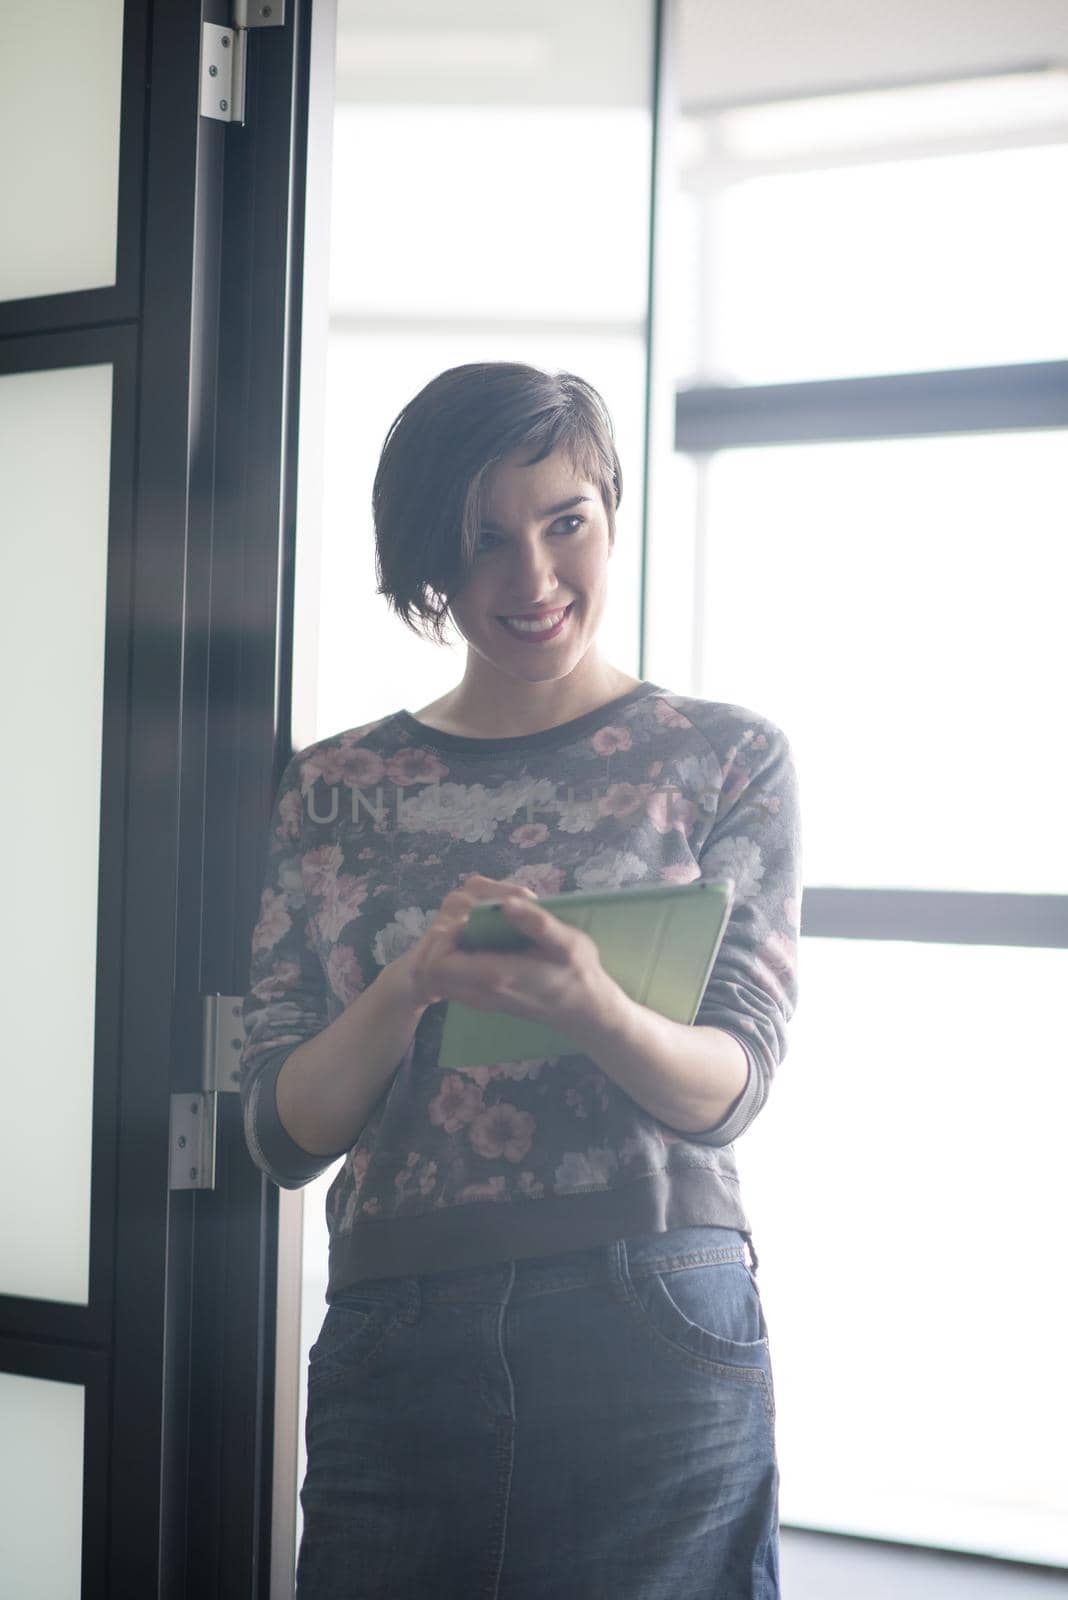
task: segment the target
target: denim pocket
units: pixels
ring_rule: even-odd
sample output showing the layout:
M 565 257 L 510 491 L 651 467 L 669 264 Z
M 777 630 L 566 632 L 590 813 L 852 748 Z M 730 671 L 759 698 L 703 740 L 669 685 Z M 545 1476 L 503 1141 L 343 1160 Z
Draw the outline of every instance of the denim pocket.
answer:
M 330 1304 L 318 1337 L 309 1353 L 308 1383 L 310 1388 L 340 1382 L 367 1362 L 402 1320 L 401 1306 L 387 1298 L 351 1294 Z
M 720 1344 L 734 1348 L 743 1358 L 767 1345 L 767 1331 L 758 1289 L 747 1264 L 739 1261 L 723 1261 L 660 1271 L 655 1274 L 657 1290 L 686 1328 L 692 1325 Z
M 628 1302 L 661 1350 L 689 1367 L 714 1367 L 720 1376 L 768 1386 L 770 1365 L 767 1333 L 758 1288 L 746 1262 L 727 1260 L 649 1270 L 630 1277 Z

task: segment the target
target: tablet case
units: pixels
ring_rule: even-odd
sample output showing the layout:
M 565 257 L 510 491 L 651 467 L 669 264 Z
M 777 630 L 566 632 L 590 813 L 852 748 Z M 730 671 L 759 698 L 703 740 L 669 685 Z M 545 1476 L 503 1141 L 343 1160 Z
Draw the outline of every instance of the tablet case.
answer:
M 676 1021 L 692 1025 L 723 938 L 734 895 L 734 879 L 715 882 L 702 879 L 686 885 L 657 884 L 599 892 L 575 892 L 539 897 L 537 903 L 570 925 L 584 929 L 597 944 L 602 965 L 631 998 Z M 565 1034 L 543 1023 L 450 1001 L 446 1009 L 438 1066 L 448 1068 L 582 1053 Z M 484 922 L 493 924 L 497 936 L 481 948 L 520 948 L 530 942 L 495 909 L 499 902 L 484 902 L 472 910 L 457 942 L 474 948 L 469 930 Z

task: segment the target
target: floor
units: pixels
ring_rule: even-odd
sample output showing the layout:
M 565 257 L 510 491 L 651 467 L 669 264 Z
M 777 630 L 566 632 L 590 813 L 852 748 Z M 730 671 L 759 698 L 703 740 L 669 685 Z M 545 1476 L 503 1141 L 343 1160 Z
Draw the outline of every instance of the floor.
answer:
M 930 1551 L 785 1528 L 780 1533 L 781 1583 L 783 1600 L 1026 1600 L 1068 1600 L 1068 1573 L 951 1553 Z

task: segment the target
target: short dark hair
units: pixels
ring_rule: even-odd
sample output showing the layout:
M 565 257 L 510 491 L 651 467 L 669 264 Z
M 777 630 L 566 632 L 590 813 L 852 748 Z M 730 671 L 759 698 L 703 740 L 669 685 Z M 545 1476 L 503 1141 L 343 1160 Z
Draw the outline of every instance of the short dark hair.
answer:
M 377 590 L 413 632 L 443 644 L 449 606 L 473 565 L 480 529 L 483 485 L 490 470 L 507 454 L 529 445 L 532 465 L 563 447 L 578 472 L 599 488 L 613 542 L 616 512 L 622 497 L 622 479 L 612 420 L 602 397 L 590 384 L 568 371 L 548 372 L 515 362 L 469 363 L 446 370 L 431 381 L 402 409 L 388 430 L 374 480 L 372 502 L 375 532 Z

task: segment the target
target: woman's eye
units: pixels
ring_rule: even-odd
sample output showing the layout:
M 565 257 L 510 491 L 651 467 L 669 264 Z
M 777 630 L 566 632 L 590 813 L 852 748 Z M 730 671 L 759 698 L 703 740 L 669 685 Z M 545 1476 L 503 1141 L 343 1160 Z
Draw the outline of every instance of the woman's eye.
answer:
M 559 519 L 554 526 L 553 531 L 560 531 L 570 535 L 576 533 L 584 524 L 586 519 L 578 515 L 570 515 Z M 498 540 L 498 536 L 489 530 L 482 530 L 479 534 L 475 549 L 477 554 L 488 547 L 485 541 Z M 575 525 L 561 528 L 561 523 Z

